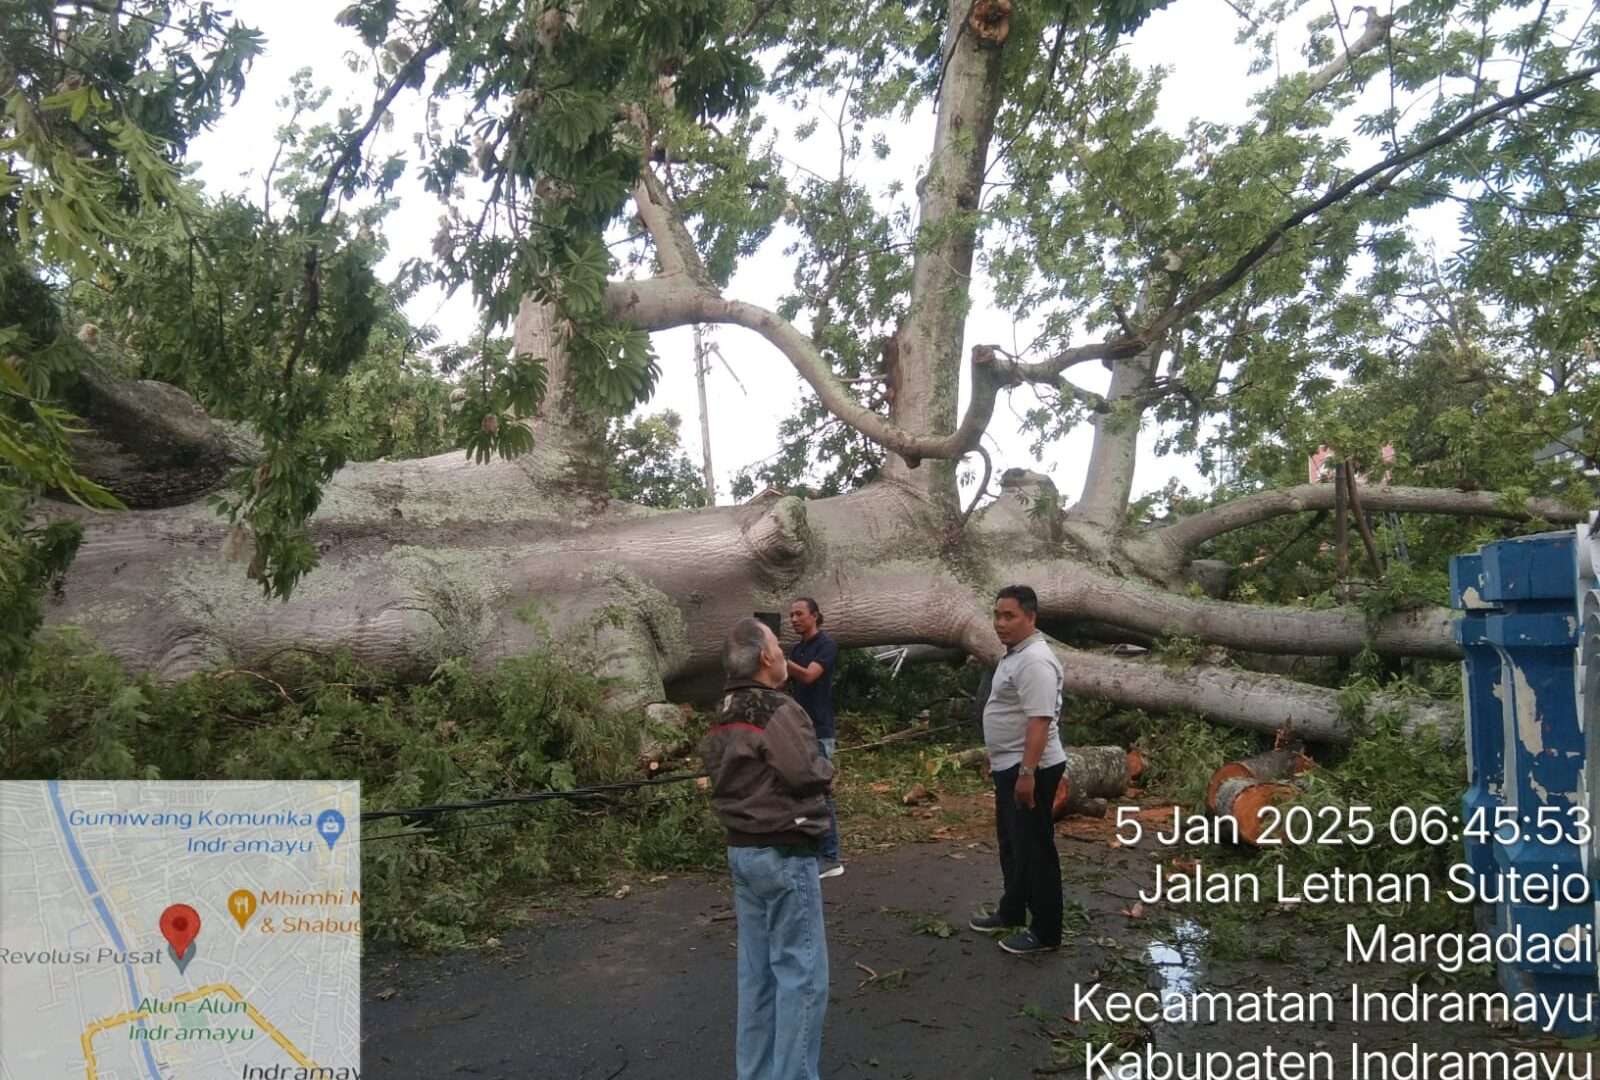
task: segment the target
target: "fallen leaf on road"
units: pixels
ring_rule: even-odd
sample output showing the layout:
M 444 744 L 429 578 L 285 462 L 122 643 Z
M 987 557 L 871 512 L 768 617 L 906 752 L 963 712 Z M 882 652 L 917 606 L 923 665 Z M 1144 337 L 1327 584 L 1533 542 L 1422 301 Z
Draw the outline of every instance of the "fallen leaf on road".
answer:
M 379 991 L 375 996 L 377 1000 L 387 1001 L 393 998 L 397 992 L 393 987 Z

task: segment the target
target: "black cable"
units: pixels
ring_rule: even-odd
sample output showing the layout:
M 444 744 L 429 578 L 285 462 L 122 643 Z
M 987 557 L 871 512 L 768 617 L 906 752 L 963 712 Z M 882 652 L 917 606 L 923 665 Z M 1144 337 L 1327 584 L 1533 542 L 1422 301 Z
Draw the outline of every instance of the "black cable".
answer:
M 490 820 L 443 828 L 425 828 L 413 831 L 397 832 L 361 837 L 362 844 L 384 840 L 432 838 L 485 827 L 513 826 L 526 822 L 527 818 L 520 815 L 509 814 Z M 620 805 L 604 799 L 604 804 L 610 806 Z M 658 803 L 649 805 L 662 805 Z
M 408 824 L 418 824 L 445 814 L 516 805 L 523 805 L 560 799 L 571 801 L 608 801 L 603 796 L 608 792 L 633 790 L 701 779 L 709 776 L 706 771 L 688 774 L 675 774 L 635 781 L 627 781 L 576 788 L 518 794 L 467 802 L 364 812 L 358 816 L 363 823 L 398 817 Z M 508 816 L 490 822 L 447 829 L 424 829 L 413 832 L 400 832 L 362 838 L 364 843 L 388 839 L 440 835 L 470 828 L 494 826 L 514 823 L 515 819 Z M 905 733 L 905 741 L 965 725 L 953 724 Z M 853 747 L 840 748 L 838 753 L 884 745 L 881 740 Z
M 470 802 L 364 812 L 359 816 L 362 823 L 395 817 L 422 819 L 448 813 L 560 799 L 580 799 L 589 798 L 604 792 L 636 789 L 698 779 L 709 775 L 701 772 L 692 774 L 680 774 L 637 781 L 620 782 L 579 788 L 518 794 Z

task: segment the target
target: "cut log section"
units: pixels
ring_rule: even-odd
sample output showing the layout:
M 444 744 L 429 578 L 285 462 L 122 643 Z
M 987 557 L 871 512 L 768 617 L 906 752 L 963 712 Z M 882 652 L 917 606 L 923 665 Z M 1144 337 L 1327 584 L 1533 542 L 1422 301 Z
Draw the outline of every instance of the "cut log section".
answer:
M 1208 784 L 1206 802 L 1208 809 L 1221 813 L 1218 803 L 1219 791 L 1225 781 L 1233 779 L 1248 779 L 1260 781 L 1284 781 L 1303 774 L 1314 767 L 1314 762 L 1299 751 L 1288 749 L 1277 749 L 1253 757 L 1226 763 L 1214 772 Z
M 1094 799 L 1116 798 L 1124 794 L 1129 784 L 1132 765 L 1130 752 L 1115 746 L 1075 748 L 1066 752 L 1066 768 L 1056 791 L 1052 809 L 1053 819 L 1058 821 Z M 1143 760 L 1140 756 L 1139 767 L 1143 769 Z
M 958 767 L 978 766 L 986 763 L 988 759 L 986 748 L 979 747 L 958 752 L 950 756 L 948 760 Z
M 1221 817 L 1232 817 L 1236 824 L 1240 842 L 1255 846 L 1258 842 L 1265 824 L 1261 820 L 1261 812 L 1267 806 L 1292 800 L 1298 792 L 1292 784 L 1256 780 L 1245 777 L 1235 777 L 1223 781 L 1216 793 L 1216 812 Z

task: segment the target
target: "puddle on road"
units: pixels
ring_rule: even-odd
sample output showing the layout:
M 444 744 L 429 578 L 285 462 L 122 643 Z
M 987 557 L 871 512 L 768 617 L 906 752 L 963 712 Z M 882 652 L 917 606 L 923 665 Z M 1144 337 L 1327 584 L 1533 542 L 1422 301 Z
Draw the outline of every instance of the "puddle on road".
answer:
M 1150 987 L 1165 998 L 1169 994 L 1189 994 L 1199 989 L 1204 973 L 1203 958 L 1208 932 L 1196 922 L 1185 919 L 1179 921 L 1161 937 L 1150 941 L 1146 947 L 1146 958 L 1152 967 Z M 1130 1062 L 1101 1070 L 1096 1080 L 1144 1080 L 1138 1065 Z M 1160 1044 L 1163 1029 L 1172 1026 L 1164 1022 L 1151 1026 L 1152 1042 Z
M 1170 993 L 1186 994 L 1197 990 L 1203 971 L 1203 953 L 1208 934 L 1204 928 L 1191 920 L 1184 919 L 1177 922 L 1165 938 L 1150 941 L 1146 950 L 1147 959 L 1154 969 L 1152 980 L 1153 988 L 1163 994 Z

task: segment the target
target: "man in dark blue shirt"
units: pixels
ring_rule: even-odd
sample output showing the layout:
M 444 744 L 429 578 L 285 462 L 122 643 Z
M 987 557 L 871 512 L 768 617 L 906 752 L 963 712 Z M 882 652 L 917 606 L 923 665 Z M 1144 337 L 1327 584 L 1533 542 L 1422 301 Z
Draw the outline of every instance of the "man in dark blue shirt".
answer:
M 823 756 L 832 761 L 836 748 L 836 731 L 832 692 L 832 682 L 838 654 L 837 645 L 831 637 L 821 629 L 823 617 L 814 599 L 802 596 L 792 603 L 789 614 L 791 626 L 801 639 L 791 650 L 787 666 L 794 698 L 811 717 Z M 844 871 L 840 856 L 836 806 L 831 792 L 827 800 L 829 812 L 829 828 L 820 848 L 820 878 L 839 877 Z

